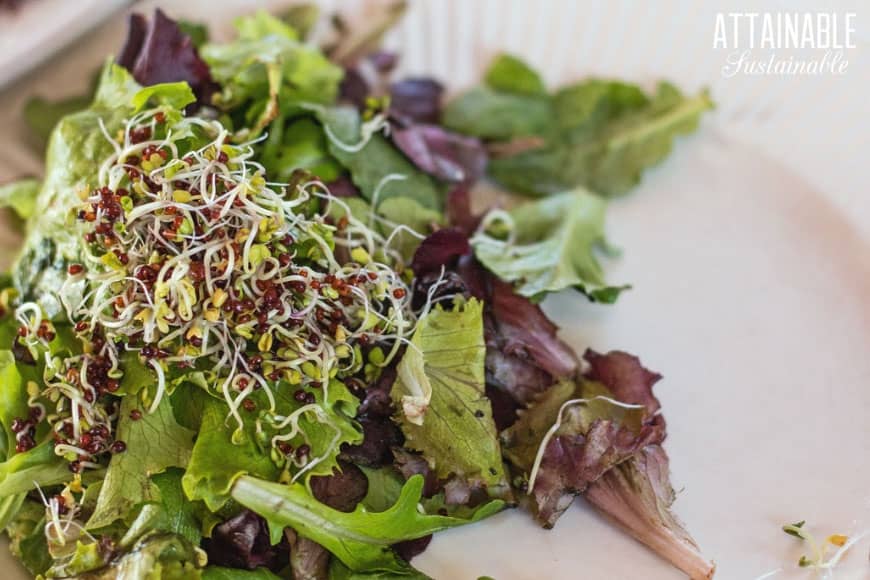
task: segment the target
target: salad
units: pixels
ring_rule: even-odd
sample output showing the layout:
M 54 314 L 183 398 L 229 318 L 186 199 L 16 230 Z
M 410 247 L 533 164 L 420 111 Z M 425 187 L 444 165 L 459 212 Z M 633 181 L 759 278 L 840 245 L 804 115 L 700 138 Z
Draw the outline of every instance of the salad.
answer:
M 538 305 L 550 293 L 574 290 L 593 302 L 612 303 L 630 286 L 607 282 L 600 259 L 612 252 L 603 235 L 607 197 L 628 192 L 713 105 L 705 92 L 692 97 L 663 82 L 651 94 L 629 83 L 596 79 L 550 90 L 531 67 L 509 54 L 495 57 L 480 85 L 446 101 L 442 84 L 430 78 L 392 79 L 398 55 L 380 49 L 381 36 L 402 14 L 401 2 L 362 22 L 332 19 L 333 30 L 313 39 L 318 10 L 300 5 L 277 17 L 262 12 L 237 19 L 235 41 L 214 44 L 202 26 L 174 21 L 158 10 L 150 20 L 133 14 L 125 44 L 102 68 L 92 96 L 57 103 L 34 98 L 24 113 L 47 140 L 45 175 L 0 187 L 0 202 L 18 214 L 25 240 L 11 271 L 0 279 L 0 521 L 12 551 L 32 575 L 43 578 L 206 579 L 427 578 L 410 564 L 439 530 L 478 522 L 505 509 L 519 508 L 550 529 L 578 495 L 692 578 L 712 578 L 714 568 L 672 513 L 664 418 L 651 388 L 661 377 L 628 352 L 573 352 Z M 474 212 L 475 185 L 484 182 L 515 194 L 513 204 Z

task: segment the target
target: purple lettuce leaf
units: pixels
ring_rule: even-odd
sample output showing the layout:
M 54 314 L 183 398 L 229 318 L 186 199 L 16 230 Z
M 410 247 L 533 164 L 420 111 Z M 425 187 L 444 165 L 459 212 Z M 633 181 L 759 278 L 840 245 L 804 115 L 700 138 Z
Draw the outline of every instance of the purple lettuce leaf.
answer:
M 290 547 L 290 565 L 292 572 L 292 579 L 297 580 L 323 580 L 329 577 L 328 570 L 330 553 L 319 544 L 307 538 L 300 536 L 291 528 L 285 528 L 284 535 Z
M 600 354 L 588 348 L 583 357 L 589 366 L 584 375 L 587 379 L 601 383 L 608 387 L 617 399 L 627 403 L 644 405 L 651 416 L 660 410 L 661 405 L 652 392 L 652 387 L 663 377 L 659 374 L 651 371 L 642 366 L 639 359 L 635 356 L 621 351 L 612 351 L 606 354 Z
M 659 406 L 650 389 L 660 376 L 644 368 L 636 357 L 618 351 L 602 355 L 589 350 L 586 357 L 591 369 L 579 383 L 565 381 L 546 391 L 528 410 L 521 412 L 518 422 L 502 434 L 505 454 L 515 468 L 529 478 L 529 492 L 536 517 L 545 527 L 551 527 L 578 494 L 616 465 L 631 458 L 647 445 L 660 443 L 665 437 L 665 424 L 658 412 Z M 635 406 L 616 405 L 609 398 Z
M 439 82 L 430 78 L 420 77 L 405 79 L 391 84 L 389 92 L 390 98 L 390 114 L 404 124 L 420 123 L 425 124 L 433 124 L 438 122 L 441 114 L 441 102 L 444 89 Z
M 204 541 L 204 547 L 210 563 L 231 568 L 253 570 L 259 567 L 266 567 L 274 571 L 278 570 L 287 564 L 287 546 L 284 542 L 275 546 L 271 546 L 268 528 L 265 519 L 250 510 L 244 509 L 237 515 L 217 525 L 212 532 L 212 536 Z
M 366 102 L 372 91 L 372 87 L 357 66 L 344 69 L 344 75 L 339 85 L 339 101 L 351 104 L 362 111 L 366 106 Z
M 314 476 L 310 478 L 309 483 L 311 491 L 315 498 L 322 503 L 342 512 L 352 512 L 360 501 L 365 497 L 368 490 L 368 480 L 364 473 L 355 465 L 339 460 L 339 468 L 334 471 L 332 475 L 326 476 Z
M 212 94 L 217 90 L 217 86 L 213 80 L 208 66 L 200 57 L 190 37 L 183 33 L 176 22 L 157 9 L 150 22 L 146 22 L 145 18 L 138 14 L 131 14 L 127 38 L 117 60 L 118 64 L 129 70 L 137 82 L 144 86 L 181 81 L 187 82 L 200 102 L 207 103 Z
M 356 419 L 363 429 L 363 442 L 357 445 L 343 445 L 341 454 L 341 458 L 352 463 L 369 467 L 376 467 L 391 464 L 393 460 L 392 448 L 401 445 L 404 439 L 401 432 L 396 424 L 392 422 L 388 416 L 364 415 Z
M 432 539 L 432 534 L 420 538 L 397 543 L 391 546 L 400 557 L 407 562 L 409 562 L 415 557 L 421 554 L 426 550 Z
M 464 255 L 468 254 L 471 250 L 467 236 L 459 230 L 454 228 L 444 228 L 433 233 L 423 240 L 416 250 L 411 265 L 414 275 L 419 277 L 432 273 L 439 273 L 442 267 L 450 267 L 455 260 Z
M 362 197 L 359 190 L 346 173 L 340 176 L 335 180 L 325 185 L 333 196 L 345 198 Z
M 502 351 L 506 354 L 534 360 L 537 365 L 553 376 L 558 378 L 570 376 L 577 370 L 578 362 L 575 354 L 569 346 L 556 338 L 558 327 L 548 319 L 539 306 L 514 292 L 510 284 L 493 279 L 492 285 L 491 300 L 494 317 L 497 321 Z
M 668 454 L 658 445 L 651 445 L 644 448 L 631 459 L 610 470 L 586 489 L 585 497 L 595 508 L 624 528 L 630 534 L 686 574 L 693 580 L 712 579 L 716 566 L 702 556 L 698 546 L 671 510 L 675 495 L 669 480 Z
M 482 217 L 473 213 L 471 208 L 470 189 L 469 184 L 460 184 L 452 188 L 448 193 L 445 208 L 449 224 L 461 230 L 466 236 L 471 237 L 476 230 Z
M 394 144 L 421 170 L 441 180 L 454 183 L 473 183 L 484 175 L 487 162 L 487 155 L 484 147 L 478 139 L 453 133 L 439 126 L 431 124 L 410 124 L 403 127 L 393 127 L 392 136 Z

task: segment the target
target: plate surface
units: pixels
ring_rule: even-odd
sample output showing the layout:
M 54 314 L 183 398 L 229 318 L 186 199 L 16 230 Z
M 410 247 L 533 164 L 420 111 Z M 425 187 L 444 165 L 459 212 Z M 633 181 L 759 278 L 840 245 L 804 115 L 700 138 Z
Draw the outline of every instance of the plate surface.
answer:
M 867 193 L 866 134 L 870 128 L 864 108 L 870 71 L 866 56 L 867 12 L 845 2 L 831 9 L 857 11 L 860 43 L 842 77 L 721 77 L 722 55 L 711 48 L 716 11 L 737 9 L 732 4 L 676 2 L 663 3 L 543 1 L 458 1 L 416 2 L 401 28 L 388 39 L 388 46 L 402 47 L 405 71 L 451 78 L 451 89 L 471 84 L 490 55 L 504 47 L 533 61 L 552 84 L 593 73 L 648 82 L 664 76 L 691 90 L 709 84 L 718 107 L 696 135 L 680 141 L 670 160 L 648 173 L 637 191 L 613 202 L 608 219 L 609 238 L 626 252 L 608 265 L 609 279 L 635 285 L 614 307 L 591 306 L 575 295 L 561 295 L 545 302 L 545 309 L 562 327 L 562 336 L 577 348 L 627 349 L 666 377 L 656 389 L 668 421 L 673 484 L 680 491 L 675 509 L 704 550 L 718 565 L 717 579 L 748 579 L 784 567 L 774 578 L 809 578 L 795 566 L 802 546 L 779 530 L 783 523 L 804 519 L 820 537 L 834 532 L 853 534 L 870 528 L 870 270 L 870 197 Z M 682 576 L 578 501 L 551 531 L 539 530 L 520 512 L 503 513 L 485 523 L 440 534 L 416 564 L 434 578 L 561 579 L 670 579 Z M 27 82 L 0 96 L 0 123 L 10 128 L 0 139 L 0 180 L 38 170 L 38 163 L 24 154 L 18 111 L 28 93 L 48 93 L 60 85 L 68 95 L 87 85 L 88 72 L 117 46 L 123 32 L 118 18 Z M 219 4 L 191 0 L 170 13 L 208 19 L 226 34 L 228 19 L 263 4 L 238 0 Z M 843 560 L 836 578 L 868 579 L 868 537 Z M 12 579 L 20 576 L 3 549 L 0 576 Z

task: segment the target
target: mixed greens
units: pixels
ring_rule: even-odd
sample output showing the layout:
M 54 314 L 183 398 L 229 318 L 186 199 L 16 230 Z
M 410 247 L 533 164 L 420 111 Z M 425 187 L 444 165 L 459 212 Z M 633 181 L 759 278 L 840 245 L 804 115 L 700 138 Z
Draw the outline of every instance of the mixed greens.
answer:
M 495 58 L 482 84 L 443 104 L 443 87 L 432 78 L 390 79 L 398 57 L 379 48 L 380 37 L 402 15 L 401 2 L 356 28 L 338 18 L 320 48 L 310 37 L 317 9 L 299 5 L 278 18 L 261 12 L 236 21 L 237 39 L 227 43 L 209 43 L 204 27 L 173 21 L 158 10 L 151 21 L 134 14 L 123 50 L 102 68 L 91 100 L 34 101 L 26 110 L 48 142 L 45 176 L 0 187 L 0 202 L 21 217 L 26 240 L 10 274 L 0 279 L 0 518 L 13 552 L 33 575 L 47 578 L 216 579 L 427 577 L 409 564 L 438 530 L 474 523 L 511 506 L 522 506 L 548 528 L 579 494 L 693 578 L 711 578 L 713 568 L 669 510 L 673 498 L 664 450 L 665 424 L 651 386 L 661 378 L 624 352 L 574 354 L 536 303 L 551 293 L 574 288 L 594 302 L 613 303 L 628 286 L 608 284 L 601 264 L 607 196 L 626 192 L 667 155 L 676 136 L 693 131 L 711 102 L 705 93 L 689 98 L 665 82 L 651 95 L 630 84 L 592 79 L 549 92 L 535 71 L 509 54 Z M 471 210 L 472 186 L 484 179 L 538 199 L 476 215 Z

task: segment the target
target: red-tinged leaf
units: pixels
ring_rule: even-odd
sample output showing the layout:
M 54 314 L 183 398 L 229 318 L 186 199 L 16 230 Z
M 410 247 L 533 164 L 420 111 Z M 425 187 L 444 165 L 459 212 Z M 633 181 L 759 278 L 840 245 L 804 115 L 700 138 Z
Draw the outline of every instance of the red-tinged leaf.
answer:
M 358 503 L 365 497 L 368 490 L 368 480 L 363 472 L 355 465 L 339 460 L 339 468 L 334 471 L 332 475 L 326 476 L 313 476 L 309 481 L 312 494 L 321 502 L 339 511 L 348 513 L 354 511 Z
M 449 267 L 455 259 L 470 252 L 471 250 L 468 239 L 460 230 L 453 228 L 446 228 L 437 231 L 427 237 L 418 247 L 415 252 L 411 267 L 417 277 L 432 273 L 440 273 L 441 267 Z
M 477 139 L 450 132 L 437 125 L 421 124 L 410 124 L 403 128 L 395 128 L 392 133 L 393 142 L 419 169 L 439 179 L 454 183 L 473 183 L 483 176 L 487 162 L 487 154 L 481 142 Z
M 614 521 L 639 541 L 643 543 L 686 574 L 693 580 L 705 580 L 714 577 L 715 565 L 702 556 L 698 546 L 671 510 L 675 495 L 669 480 L 668 456 L 660 446 L 652 445 L 645 448 L 632 459 L 613 469 L 588 487 L 585 497 L 594 507 Z
M 441 100 L 444 89 L 440 83 L 430 78 L 411 78 L 393 83 L 390 87 L 390 113 L 406 123 L 436 123 L 439 119 L 441 112 Z
M 217 90 L 217 86 L 212 79 L 208 65 L 200 58 L 190 37 L 183 33 L 175 21 L 167 16 L 158 8 L 150 22 L 146 22 L 145 18 L 138 14 L 130 15 L 128 35 L 117 62 L 131 72 L 136 81 L 144 86 L 183 81 L 188 83 L 200 102 L 207 102 L 211 95 Z
M 584 354 L 584 358 L 589 364 L 589 368 L 584 374 L 585 378 L 602 383 L 610 389 L 617 399 L 626 403 L 644 405 L 651 416 L 660 410 L 660 404 L 657 398 L 652 394 L 652 387 L 662 378 L 660 374 L 650 371 L 641 365 L 640 361 L 636 356 L 620 351 L 612 351 L 605 354 L 600 354 L 589 348 Z

